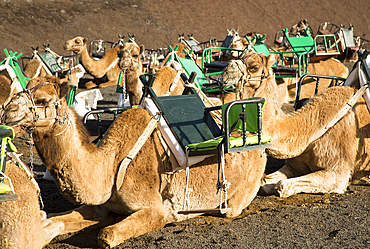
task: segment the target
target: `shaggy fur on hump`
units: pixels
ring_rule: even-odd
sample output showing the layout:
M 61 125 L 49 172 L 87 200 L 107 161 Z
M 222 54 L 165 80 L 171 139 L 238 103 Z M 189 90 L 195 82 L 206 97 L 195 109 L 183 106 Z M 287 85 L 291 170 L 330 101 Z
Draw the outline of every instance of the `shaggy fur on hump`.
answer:
M 0 74 L 0 105 L 2 105 L 9 99 L 11 92 L 10 94 L 11 88 L 11 80 L 4 75 Z

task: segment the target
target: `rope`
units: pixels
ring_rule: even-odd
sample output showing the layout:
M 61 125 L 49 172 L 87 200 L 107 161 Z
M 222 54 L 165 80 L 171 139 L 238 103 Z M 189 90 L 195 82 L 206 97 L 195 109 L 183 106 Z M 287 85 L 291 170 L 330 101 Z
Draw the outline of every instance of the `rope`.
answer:
M 183 212 L 184 211 L 186 211 L 186 207 L 188 210 L 190 205 L 190 200 L 189 196 L 192 191 L 193 193 L 193 190 L 189 188 L 189 165 L 188 160 L 190 148 L 186 148 L 186 184 L 184 194 Z

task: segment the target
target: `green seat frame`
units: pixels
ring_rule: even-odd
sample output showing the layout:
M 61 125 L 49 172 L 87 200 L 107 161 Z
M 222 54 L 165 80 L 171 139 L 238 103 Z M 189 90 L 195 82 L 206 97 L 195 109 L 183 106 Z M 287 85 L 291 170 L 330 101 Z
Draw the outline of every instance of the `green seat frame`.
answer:
M 18 54 L 17 52 L 9 51 L 6 49 L 4 49 L 4 54 L 5 52 L 6 57 L 2 62 L 1 60 L 0 65 L 8 64 L 11 67 L 15 74 L 22 88 L 25 89 L 29 80 L 30 80 L 24 73 L 20 66 L 18 62 L 18 59 L 22 56 L 22 52 Z
M 0 170 L 2 174 L 0 174 L 0 201 L 4 201 L 15 200 L 17 199 L 17 195 L 16 195 L 11 187 L 3 182 L 4 181 L 4 177 L 3 175 L 5 171 L 6 163 L 6 155 L 7 151 L 11 151 L 16 152 L 16 147 L 12 144 L 10 140 L 14 139 L 15 135 L 14 131 L 11 127 L 3 125 L 1 125 L 0 128 L 0 142 L 1 140 L 0 147 Z
M 174 60 L 181 64 L 186 73 L 187 77 L 190 77 L 191 73 L 194 72 L 196 73 L 196 76 L 194 80 L 194 83 L 197 87 L 205 92 L 216 92 L 221 90 L 217 83 L 216 85 L 210 83 L 199 66 L 196 63 L 190 55 L 186 50 L 182 50 L 185 54 L 185 58 L 182 58 L 178 56 L 175 52 L 177 51 L 179 47 L 177 46 L 173 49 L 170 45 L 169 47 L 169 51 L 174 53 L 171 54 L 174 56 Z M 169 59 L 164 63 L 166 64 L 167 62 L 171 60 L 171 58 L 167 58 Z

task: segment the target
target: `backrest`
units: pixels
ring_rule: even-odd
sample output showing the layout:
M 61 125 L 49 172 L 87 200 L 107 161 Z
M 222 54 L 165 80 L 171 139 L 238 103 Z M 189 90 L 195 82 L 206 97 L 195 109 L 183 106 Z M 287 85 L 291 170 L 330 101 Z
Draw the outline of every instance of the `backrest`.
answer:
M 207 141 L 221 135 L 222 131 L 209 112 L 205 111 L 205 105 L 196 92 L 192 90 L 192 94 L 183 95 L 167 96 L 157 97 L 152 88 L 149 88 L 149 92 L 154 102 L 163 115 L 163 117 L 169 125 L 171 130 L 185 151 L 185 145 Z
M 240 113 L 242 113 L 242 106 L 244 105 L 246 114 L 246 131 L 253 132 L 258 132 L 258 108 L 257 103 L 248 103 L 246 104 L 241 104 L 233 105 L 230 110 L 229 113 L 229 125 L 230 129 L 237 121 L 237 123 L 232 131 L 242 131 L 243 129 L 243 125 L 242 120 L 238 119 L 240 118 Z M 222 114 L 223 126 L 226 127 L 225 120 L 224 115 L 225 117 L 225 110 L 229 103 L 225 103 L 227 104 L 222 105 Z M 249 98 L 246 100 L 258 99 L 262 99 L 259 97 L 251 97 L 253 98 Z M 265 101 L 262 105 L 262 109 L 264 107 Z
M 201 89 L 202 84 L 206 84 L 209 83 L 209 82 L 205 76 L 202 71 L 196 63 L 187 52 L 186 50 L 183 50 L 186 56 L 183 58 L 179 57 L 174 51 L 176 51 L 178 47 L 176 47 L 173 49 L 170 45 L 169 48 L 170 52 L 174 52 L 173 53 L 164 64 L 165 65 L 171 60 L 171 56 L 173 55 L 175 60 L 180 63 L 183 68 L 185 71 L 188 77 L 190 77 L 191 73 L 194 72 L 196 73 L 196 77 L 195 77 L 194 81 L 198 88 Z
M 196 53 L 199 53 L 197 52 L 202 51 L 202 49 L 198 43 L 194 40 L 192 39 L 188 39 L 190 40 L 184 40 L 187 45 Z
M 205 76 L 202 71 L 196 63 L 190 56 L 186 56 L 185 58 L 177 57 L 177 58 L 179 62 L 182 66 L 186 72 L 187 76 L 190 77 L 191 73 L 194 72 L 196 73 L 196 77 L 194 81 L 198 85 L 199 89 L 204 83 L 209 83 L 209 82 Z
M 230 35 L 226 36 L 226 37 L 221 45 L 221 47 L 224 47 L 229 48 L 231 44 L 231 42 L 234 37 L 235 36 Z
M 267 56 L 271 53 L 270 52 L 268 48 L 264 43 L 259 41 L 259 39 L 257 39 L 257 41 L 254 45 L 253 42 L 255 38 L 256 40 L 256 36 L 254 37 L 253 37 L 252 41 L 247 37 L 249 36 L 245 36 L 245 37 L 250 45 L 251 45 L 255 52 L 260 53 L 261 53 L 266 56 Z
M 304 30 L 306 30 L 306 36 L 290 37 L 288 33 L 288 29 L 285 29 L 283 30 L 284 36 L 288 41 L 295 52 L 309 52 L 313 50 L 315 46 L 314 41 L 308 32 L 308 28 Z
M 354 47 L 356 46 L 354 38 L 353 29 L 342 29 L 341 31 L 343 35 L 343 37 L 346 47 Z
M 53 75 L 57 72 L 61 71 L 62 69 L 59 64 L 57 60 L 53 54 L 48 52 L 41 54 L 37 52 L 37 54 L 44 63 L 49 70 Z

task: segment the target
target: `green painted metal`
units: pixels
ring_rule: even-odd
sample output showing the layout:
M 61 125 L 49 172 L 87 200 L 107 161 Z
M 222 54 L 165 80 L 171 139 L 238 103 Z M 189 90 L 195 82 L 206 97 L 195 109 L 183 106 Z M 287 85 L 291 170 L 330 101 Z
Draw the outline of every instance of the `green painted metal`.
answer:
M 5 48 L 4 51 L 6 57 L 2 62 L 1 60 L 0 65 L 9 65 L 12 69 L 18 80 L 22 88 L 25 89 L 27 84 L 30 79 L 26 77 L 18 62 L 18 59 L 22 56 L 22 52 L 18 54 L 17 52 L 9 51 Z
M 37 54 L 46 66 L 48 69 L 53 75 L 59 72 L 63 71 L 63 70 L 59 64 L 56 57 L 51 53 L 49 52 L 43 53 L 41 54 L 37 52 Z
M 6 161 L 6 154 L 8 150 L 11 151 L 16 151 L 15 145 L 9 146 L 10 140 L 14 138 L 15 134 L 13 128 L 9 126 L 4 125 L 0 125 L 0 142 L 1 140 L 0 149 L 0 169 L 1 173 L 5 173 Z M 1 176 L 0 177 L 0 201 L 5 201 L 16 200 L 17 196 L 13 191 L 11 187 L 3 182 L 5 177 Z
M 69 106 L 73 106 L 74 102 L 77 89 L 77 86 L 70 85 L 70 90 L 66 97 L 68 107 Z

